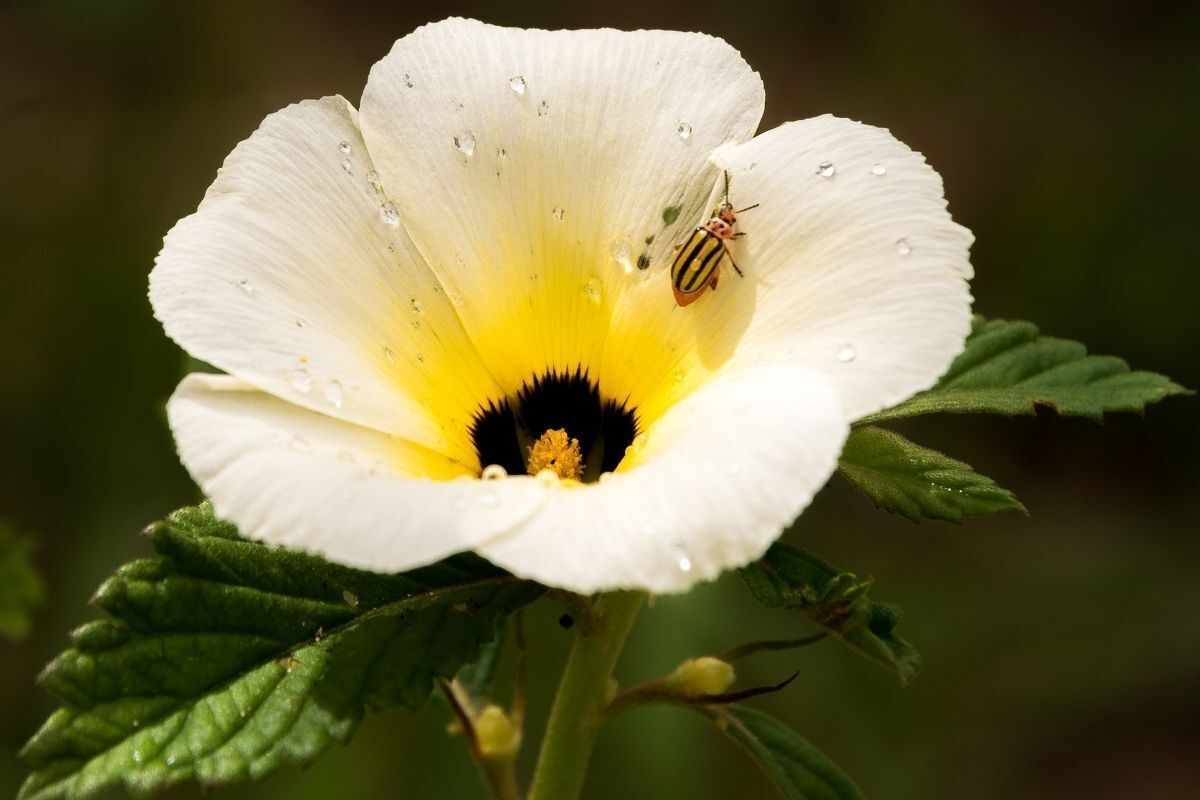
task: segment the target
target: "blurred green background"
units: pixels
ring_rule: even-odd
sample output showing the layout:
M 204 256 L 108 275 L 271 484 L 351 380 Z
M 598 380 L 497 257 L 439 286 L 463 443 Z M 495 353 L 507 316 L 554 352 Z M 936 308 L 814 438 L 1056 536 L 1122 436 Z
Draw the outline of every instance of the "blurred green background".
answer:
M 360 3 L 109 0 L 5 2 L 0 10 L 0 314 L 0 520 L 35 536 L 48 596 L 24 642 L 0 641 L 0 793 L 13 794 L 25 773 L 14 752 L 54 706 L 31 682 L 42 665 L 65 645 L 67 630 L 94 615 L 84 603 L 104 576 L 148 547 L 135 533 L 148 521 L 198 496 L 174 455 L 161 408 L 183 369 L 183 356 L 162 334 L 146 302 L 146 276 L 167 228 L 194 208 L 226 153 L 270 112 L 298 99 L 338 93 L 357 100 L 371 64 L 417 24 L 454 13 L 520 26 L 693 28 L 725 36 L 764 75 L 768 100 L 764 128 L 827 111 L 881 125 L 924 153 L 944 177 L 953 215 L 975 231 L 976 309 L 989 316 L 1024 318 L 1192 386 L 1200 386 L 1200 200 L 1200 16 L 1194 3 L 627 2 Z M 1052 418 L 920 420 L 905 433 L 968 461 L 1016 492 L 1032 512 L 957 525 L 909 523 L 883 515 L 835 479 L 789 536 L 845 568 L 877 577 L 876 595 L 906 608 L 902 632 L 924 652 L 926 669 L 909 689 L 832 644 L 758 660 L 742 670 L 747 680 L 767 682 L 801 670 L 794 687 L 764 703 L 840 762 L 873 798 L 1193 798 L 1200 794 L 1200 576 L 1196 401 L 1174 399 L 1139 417 L 1112 417 L 1104 425 Z M 461 744 L 444 736 L 445 711 L 433 706 L 417 716 L 392 712 L 368 719 L 352 747 L 336 749 L 307 773 L 290 771 L 226 795 L 244 798 L 471 798 L 483 795 Z M 588 783 L 589 798 L 768 797 L 771 791 L 747 760 L 697 716 L 667 708 L 637 712 L 605 730 Z M 663 598 L 642 618 L 619 674 L 629 679 L 649 678 L 687 656 L 786 628 L 791 618 L 762 615 L 732 576 L 680 598 Z M 544 715 L 567 639 L 548 604 L 533 613 L 535 724 Z

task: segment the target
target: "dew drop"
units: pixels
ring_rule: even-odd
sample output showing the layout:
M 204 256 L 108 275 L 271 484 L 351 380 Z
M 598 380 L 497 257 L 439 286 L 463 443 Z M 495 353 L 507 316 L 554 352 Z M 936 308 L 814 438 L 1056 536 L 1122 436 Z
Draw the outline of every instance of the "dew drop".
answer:
M 508 474 L 504 467 L 498 464 L 490 464 L 483 468 L 481 475 L 481 479 L 485 481 L 492 481 L 506 478 Z
M 394 364 L 396 361 L 396 353 L 392 348 L 388 347 L 383 347 L 383 353 L 388 362 Z
M 584 294 L 587 299 L 593 303 L 600 304 L 602 293 L 601 288 L 601 284 L 598 278 L 592 276 L 587 279 L 584 284 L 583 289 Z
M 876 163 L 870 170 L 871 174 L 877 176 L 883 176 L 887 174 L 887 168 L 884 164 L 880 163 Z
M 677 568 L 682 572 L 687 573 L 691 571 L 693 566 L 690 555 L 685 547 L 681 544 L 676 544 L 673 549 L 673 553 Z
M 645 448 L 648 438 L 646 433 L 640 433 L 635 436 L 631 443 L 630 448 L 634 454 L 641 453 Z
M 310 373 L 305 368 L 295 368 L 291 374 L 291 385 L 297 390 L 301 392 L 306 393 L 310 391 L 312 386 L 312 379 Z
M 895 249 L 898 254 L 902 256 L 907 256 L 911 254 L 912 248 L 906 239 L 902 238 L 895 242 Z
M 682 383 L 686 377 L 686 372 L 682 369 L 678 369 L 675 373 L 675 378 L 676 382 Z
M 535 477 L 539 484 L 545 487 L 552 487 L 558 484 L 559 479 L 556 473 L 549 469 L 541 469 Z
M 858 355 L 856 348 L 852 345 L 848 343 L 841 346 L 838 351 L 837 356 L 838 362 L 847 363 L 854 361 Z
M 239 717 L 241 718 L 245 718 L 246 716 L 246 711 L 243 709 L 239 709 Z
M 400 217 L 399 213 L 391 201 L 382 204 L 379 208 L 379 216 L 381 221 L 386 225 L 393 228 L 398 227 L 400 221 Z
M 622 235 L 613 240 L 610 244 L 609 251 L 614 261 L 621 265 L 627 273 L 632 271 L 632 266 L 631 257 L 633 246 L 632 240 L 627 236 Z
M 347 158 L 342 160 L 341 165 L 344 171 L 348 174 L 352 174 L 353 170 L 351 161 Z
M 565 218 L 565 210 L 561 207 L 556 206 L 552 210 L 552 215 L 556 220 L 561 221 Z
M 342 384 L 337 380 L 332 380 L 324 387 L 324 394 L 325 400 L 331 404 L 336 409 L 341 409 L 343 404 L 344 396 L 344 392 Z
M 142 754 L 140 750 L 135 749 L 132 753 L 132 759 L 135 764 L 139 764 L 142 762 L 143 758 Z
M 524 94 L 526 90 L 526 82 L 523 76 L 518 75 L 510 79 L 509 84 L 513 92 L 519 96 Z
M 136 729 L 140 726 L 140 720 L 135 718 L 132 722 L 132 727 Z
M 248 295 L 253 294 L 254 290 L 253 284 L 247 279 L 242 279 L 237 283 L 238 288 L 246 294 Z
M 347 154 L 351 152 L 352 146 L 350 141 L 346 140 L 341 140 L 338 145 L 338 148 L 343 154 Z
M 176 762 L 176 758 L 173 754 L 166 757 L 165 762 L 168 767 L 174 766 Z
M 482 508 L 497 508 L 500 504 L 500 499 L 498 494 L 494 492 L 488 491 L 480 494 L 477 499 L 478 505 Z
M 474 135 L 468 132 L 458 136 L 454 137 L 453 142 L 455 147 L 466 156 L 471 157 L 475 151 L 476 141 Z
M 693 129 L 691 125 L 685 122 L 680 122 L 676 129 L 676 135 L 682 140 L 687 140 L 691 136 Z
M 423 307 L 421 303 L 416 297 L 411 298 L 410 305 L 410 309 L 415 313 L 419 314 L 423 312 Z
M 289 448 L 297 452 L 308 453 L 311 449 L 310 445 L 304 438 L 297 436 L 293 436 L 289 443 Z
M 822 161 L 817 168 L 816 174 L 826 179 L 831 178 L 835 175 L 836 168 L 832 162 L 828 161 Z
M 603 484 L 607 483 L 611 481 L 613 477 L 613 472 L 601 472 L 598 479 L 599 483 Z
M 376 195 L 382 194 L 382 183 L 376 170 L 370 170 L 366 175 L 366 180 L 369 187 Z

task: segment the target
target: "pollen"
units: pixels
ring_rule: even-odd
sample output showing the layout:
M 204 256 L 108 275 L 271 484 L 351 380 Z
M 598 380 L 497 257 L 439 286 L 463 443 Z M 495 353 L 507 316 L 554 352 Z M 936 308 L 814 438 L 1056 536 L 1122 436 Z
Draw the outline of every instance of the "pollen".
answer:
M 535 475 L 547 469 L 557 474 L 560 479 L 580 480 L 583 470 L 583 461 L 579 440 L 569 437 L 566 429 L 547 429 L 529 449 L 527 468 L 528 474 Z

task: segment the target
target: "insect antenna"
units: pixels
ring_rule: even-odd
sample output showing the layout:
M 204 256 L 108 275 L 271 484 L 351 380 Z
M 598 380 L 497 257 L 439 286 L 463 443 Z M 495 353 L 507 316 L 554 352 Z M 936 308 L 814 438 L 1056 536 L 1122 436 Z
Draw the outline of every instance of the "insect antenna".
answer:
M 729 171 L 725 169 L 724 174 L 725 188 L 724 195 L 725 201 L 727 204 L 729 200 L 730 186 L 730 180 Z
M 751 210 L 755 208 L 759 207 L 760 203 L 756 203 L 752 205 L 736 211 L 735 214 L 739 214 L 745 211 Z

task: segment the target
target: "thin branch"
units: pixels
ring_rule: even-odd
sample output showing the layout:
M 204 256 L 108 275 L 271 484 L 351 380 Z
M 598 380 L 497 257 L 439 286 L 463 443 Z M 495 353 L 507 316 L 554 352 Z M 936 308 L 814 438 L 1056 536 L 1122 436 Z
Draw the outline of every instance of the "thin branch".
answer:
M 730 704 L 762 695 L 781 691 L 793 682 L 800 673 L 796 672 L 777 684 L 750 688 L 733 692 L 718 694 L 682 694 L 664 679 L 652 681 L 633 687 L 614 698 L 605 709 L 605 717 L 610 718 L 628 710 L 646 705 L 657 703 L 693 706 L 709 706 Z

